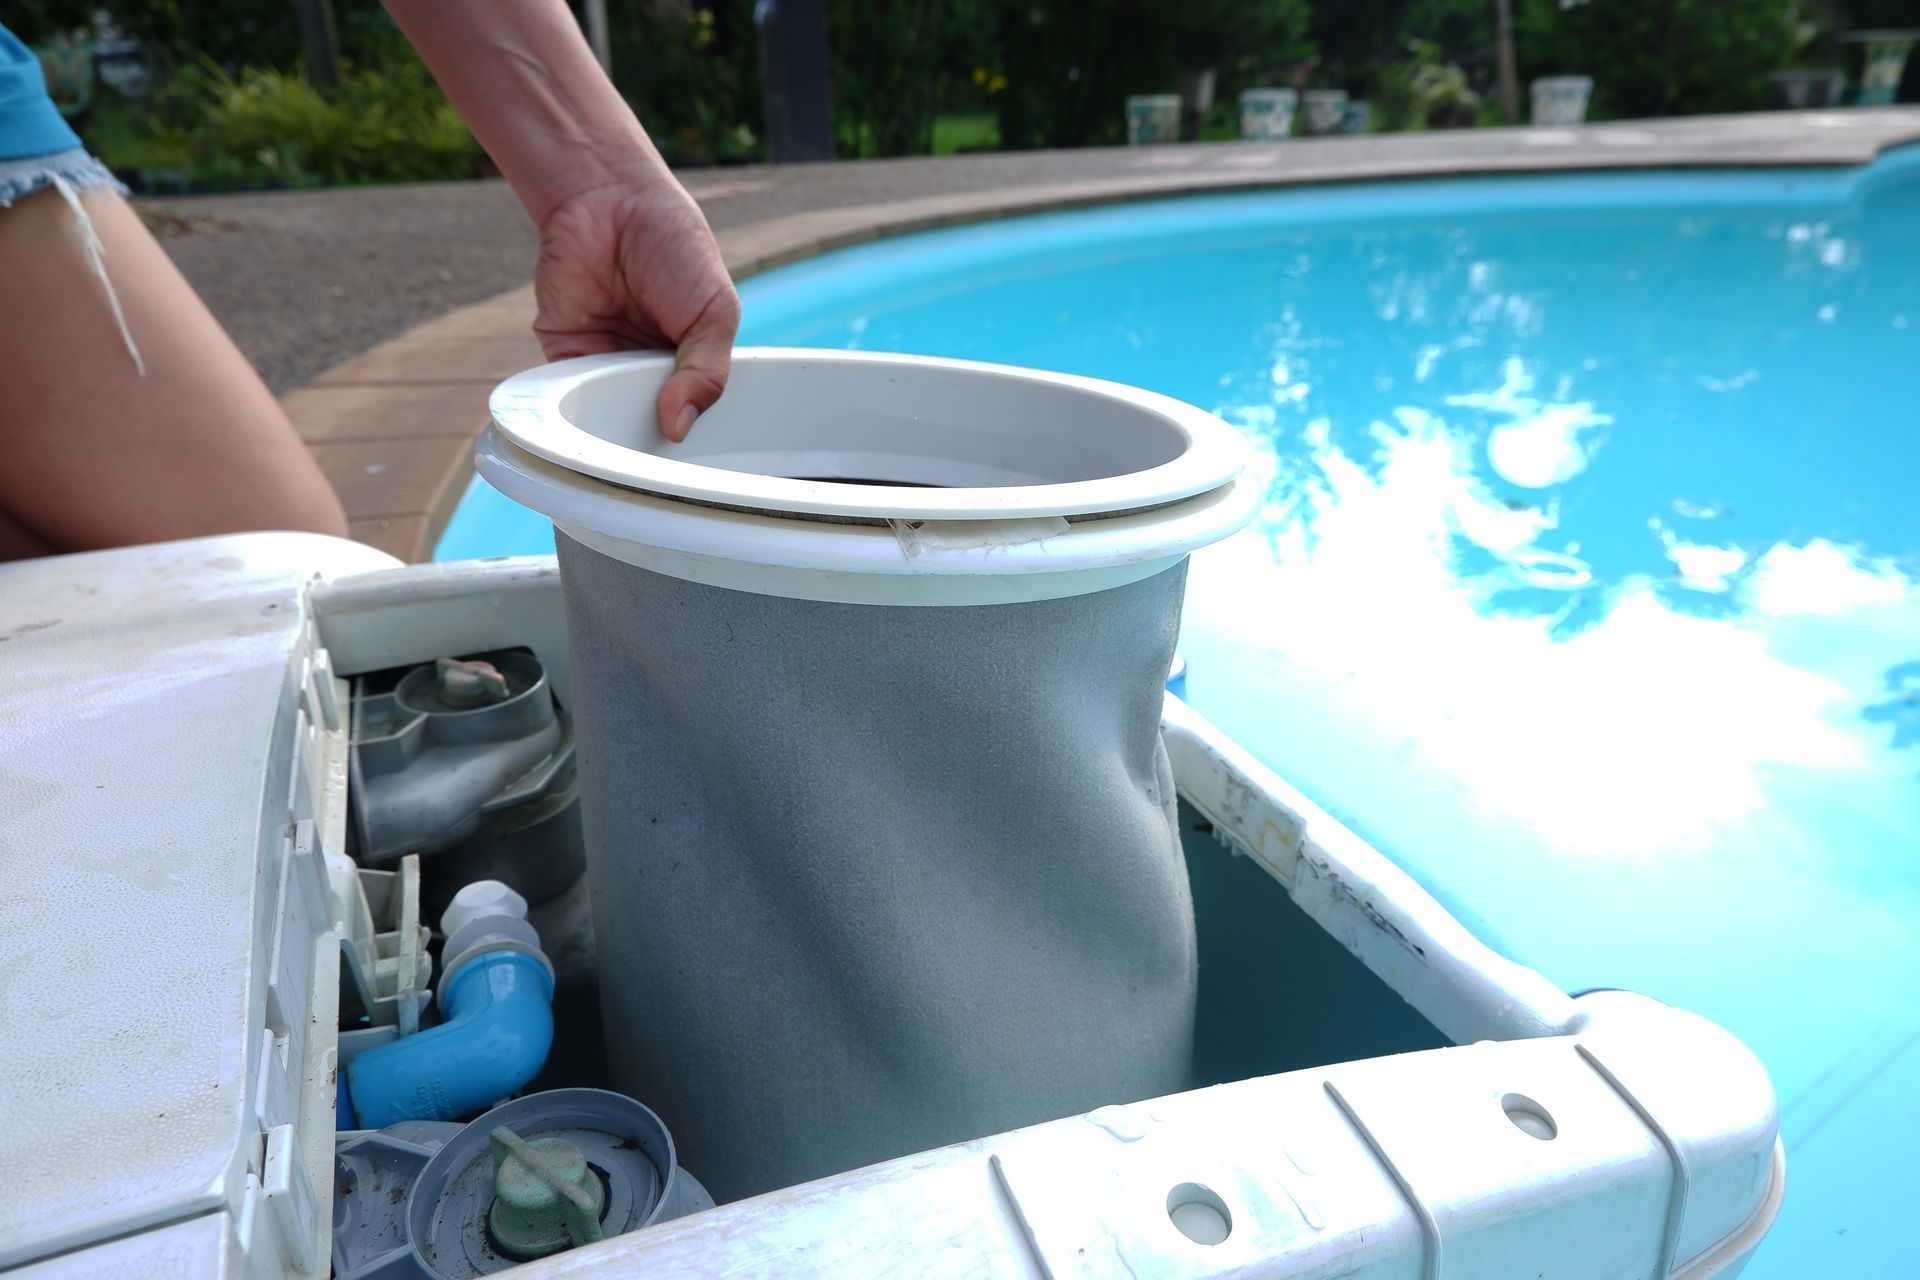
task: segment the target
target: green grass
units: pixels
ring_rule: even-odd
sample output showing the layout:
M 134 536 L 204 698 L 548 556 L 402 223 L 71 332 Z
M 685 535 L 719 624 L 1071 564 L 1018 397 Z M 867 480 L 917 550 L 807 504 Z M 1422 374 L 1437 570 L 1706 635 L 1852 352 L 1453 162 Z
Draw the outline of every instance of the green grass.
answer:
M 977 151 L 998 150 L 1000 143 L 997 115 L 989 112 L 960 114 L 946 114 L 935 117 L 932 135 L 932 154 L 938 156 L 955 154 L 962 151 Z

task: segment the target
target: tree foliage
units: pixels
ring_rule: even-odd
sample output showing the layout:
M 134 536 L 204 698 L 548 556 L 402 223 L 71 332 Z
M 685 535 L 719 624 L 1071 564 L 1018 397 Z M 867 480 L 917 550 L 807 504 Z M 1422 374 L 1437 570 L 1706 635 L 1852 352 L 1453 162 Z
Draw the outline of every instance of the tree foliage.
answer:
M 1764 105 L 1768 73 L 1789 64 L 1801 44 L 1798 0 L 1591 0 L 1563 10 L 1560 0 L 1527 0 L 1516 15 L 1521 75 L 1584 74 L 1595 77 L 1596 108 L 1615 117 L 1644 117 L 1757 108 Z
M 753 0 L 712 0 L 682 9 L 635 0 L 611 0 L 608 6 L 613 79 L 665 155 L 677 162 L 758 158 L 762 117 L 757 36 L 752 17 Z
M 1313 14 L 1307 0 L 1183 0 L 1159 10 L 1168 43 L 1178 64 L 1185 69 L 1267 66 L 1301 58 L 1313 50 L 1307 38 Z
M 1217 70 L 1219 95 L 1225 98 L 1240 88 L 1278 77 L 1285 65 L 1311 55 L 1308 0 L 1200 0 L 1171 4 L 1142 0 L 1001 0 L 996 4 L 993 43 L 1007 87 L 996 102 L 1004 147 L 1065 147 L 1117 142 L 1124 137 L 1123 101 L 1129 94 L 1174 91 L 1181 71 Z
M 978 5 L 937 0 L 832 0 L 829 6 L 829 43 L 833 64 L 833 108 L 842 154 L 892 156 L 926 153 L 930 148 L 933 123 L 944 82 L 956 72 L 959 61 L 949 43 L 957 37 L 962 39 Z
M 143 42 L 163 70 L 192 65 L 204 59 L 231 70 L 247 66 L 278 69 L 292 67 L 301 60 L 302 50 L 294 7 L 286 0 L 103 0 L 8 0 L 0 9 L 0 18 L 28 44 L 91 26 L 96 12 L 105 12 L 118 30 Z M 368 62 L 368 44 L 382 45 L 394 29 L 377 0 L 333 0 L 342 56 Z
M 1077 3 L 1037 0 L 1029 4 L 1013 2 L 994 5 L 993 43 L 1007 86 L 997 105 L 1003 147 L 1020 148 L 1077 146 L 1113 141 L 1124 135 L 1123 103 L 1127 94 L 1173 90 L 1177 69 L 1166 43 L 1145 37 L 1158 7 L 1152 0 L 1081 0 Z
M 1246 86 L 1305 82 L 1336 86 L 1376 99 L 1377 117 L 1411 126 L 1470 121 L 1474 99 L 1493 94 L 1495 0 L 828 0 L 834 113 L 840 153 L 851 156 L 924 153 L 941 112 L 993 113 L 1003 147 L 1064 147 L 1118 142 L 1124 135 L 1123 103 L 1128 94 L 1174 91 L 1184 71 L 1215 69 L 1220 102 Z M 1810 20 L 1826 30 L 1920 21 L 1920 0 L 1513 0 L 1521 78 L 1561 72 L 1594 76 L 1597 113 L 1627 117 L 1762 106 L 1768 73 L 1792 62 Z M 762 114 L 754 0 L 609 0 L 615 80 L 669 157 L 681 162 L 756 157 Z M 241 79 L 243 70 L 291 72 L 303 54 L 289 0 L 104 0 L 115 25 L 146 42 L 162 75 L 212 64 Z M 333 0 L 343 60 L 364 70 L 412 64 L 377 0 Z M 30 43 L 87 26 L 102 0 L 5 0 L 5 22 Z M 254 76 L 256 94 L 305 101 L 306 89 Z

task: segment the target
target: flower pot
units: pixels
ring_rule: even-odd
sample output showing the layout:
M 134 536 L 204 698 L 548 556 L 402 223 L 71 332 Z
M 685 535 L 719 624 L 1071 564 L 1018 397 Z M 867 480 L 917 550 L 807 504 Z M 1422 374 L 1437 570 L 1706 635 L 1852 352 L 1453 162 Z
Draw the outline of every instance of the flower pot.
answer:
M 1241 136 L 1248 139 L 1273 140 L 1291 137 L 1299 96 L 1295 89 L 1263 87 L 1242 91 L 1238 98 Z
M 1177 142 L 1179 138 L 1182 100 L 1179 94 L 1130 95 L 1126 100 L 1126 116 L 1129 145 L 1147 145 Z
M 1567 127 L 1581 125 L 1584 121 L 1594 83 L 1589 76 L 1556 76 L 1539 78 L 1531 82 L 1531 124 L 1540 127 Z
M 1916 43 L 1920 41 L 1920 30 L 1877 30 L 1853 32 L 1843 38 L 1848 42 L 1862 44 L 1864 58 L 1860 81 L 1859 106 L 1890 105 L 1896 100 L 1908 57 Z
M 1845 72 L 1835 69 L 1795 69 L 1772 73 L 1769 79 L 1769 101 L 1772 106 L 1788 110 L 1828 108 L 1839 105 L 1846 81 Z
M 62 115 L 68 117 L 79 115 L 90 105 L 95 66 L 93 46 L 62 37 L 34 48 L 49 97 Z
M 1307 91 L 1304 96 L 1306 133 L 1321 137 L 1338 132 L 1344 119 L 1348 102 L 1348 92 L 1340 89 L 1318 89 Z

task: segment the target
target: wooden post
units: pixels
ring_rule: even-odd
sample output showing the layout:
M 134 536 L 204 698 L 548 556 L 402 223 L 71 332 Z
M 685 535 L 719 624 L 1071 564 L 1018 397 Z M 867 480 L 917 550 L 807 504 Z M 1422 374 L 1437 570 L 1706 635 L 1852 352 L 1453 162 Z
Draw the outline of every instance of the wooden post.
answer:
M 587 40 L 597 60 L 605 71 L 611 72 L 611 52 L 606 0 L 583 0 L 583 24 Z
M 316 85 L 336 88 L 341 82 L 336 31 L 331 0 L 293 0 L 310 80 Z
M 832 159 L 831 74 L 826 0 L 763 0 L 755 6 L 769 154 L 774 163 L 826 161 Z
M 1497 53 L 1499 86 L 1503 116 L 1507 124 L 1518 124 L 1517 77 L 1512 28 L 1511 0 L 1495 0 Z

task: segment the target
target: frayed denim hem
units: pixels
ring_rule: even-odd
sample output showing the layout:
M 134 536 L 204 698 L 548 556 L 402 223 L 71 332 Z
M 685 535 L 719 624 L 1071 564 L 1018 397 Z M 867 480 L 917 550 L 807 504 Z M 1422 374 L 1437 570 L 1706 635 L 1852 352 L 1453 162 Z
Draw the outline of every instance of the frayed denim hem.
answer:
M 0 159 L 0 209 L 54 185 L 56 178 L 62 179 L 74 190 L 80 192 L 102 188 L 111 189 L 124 196 L 128 190 L 102 163 L 83 148 L 74 148 L 48 155 L 21 159 Z

